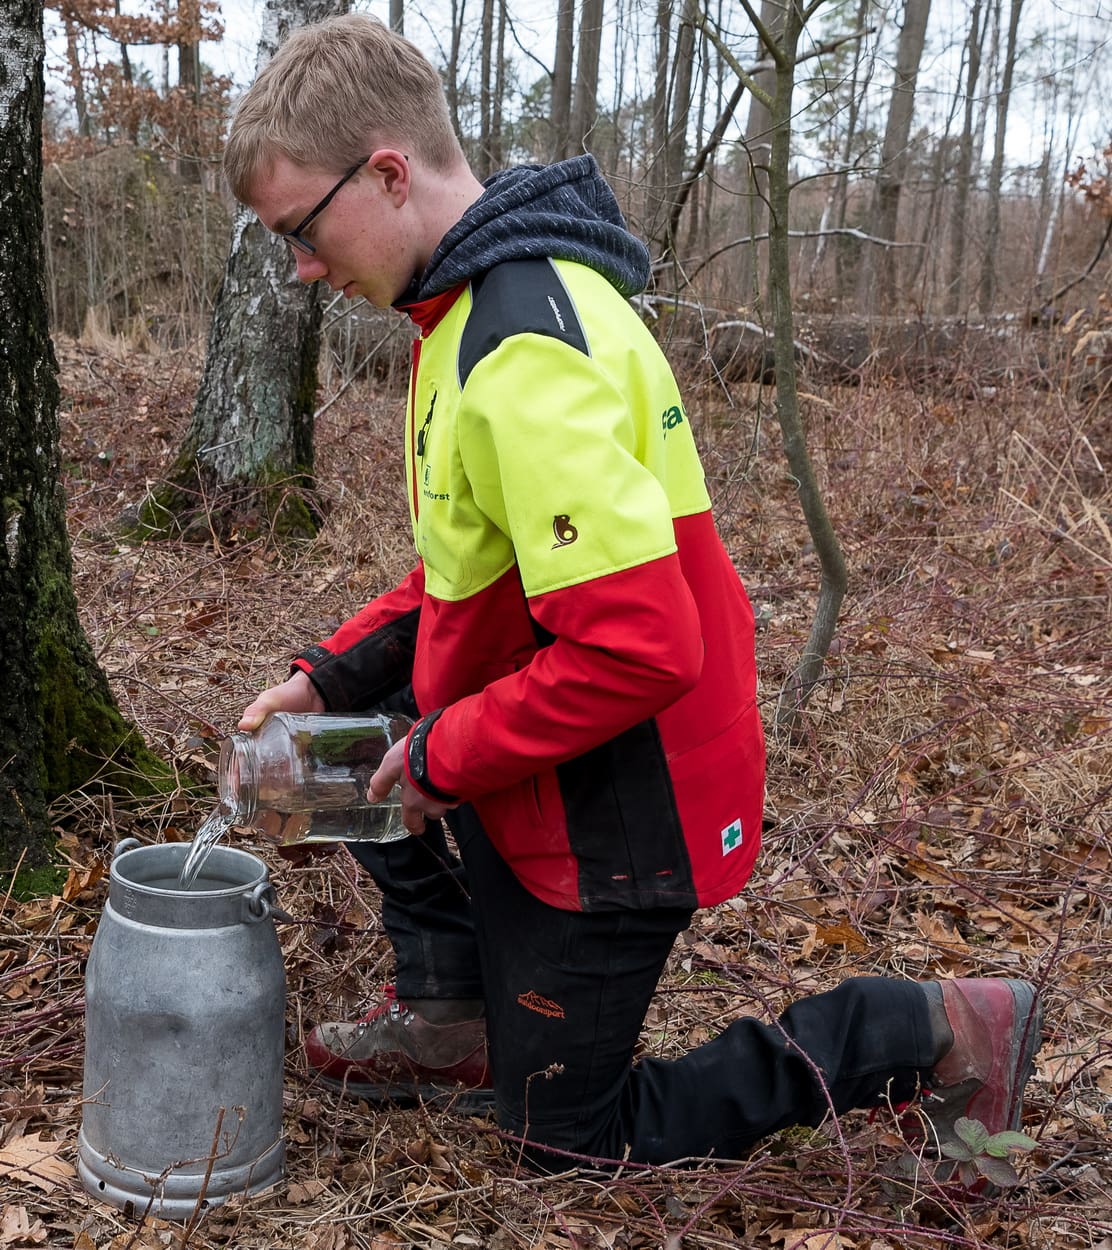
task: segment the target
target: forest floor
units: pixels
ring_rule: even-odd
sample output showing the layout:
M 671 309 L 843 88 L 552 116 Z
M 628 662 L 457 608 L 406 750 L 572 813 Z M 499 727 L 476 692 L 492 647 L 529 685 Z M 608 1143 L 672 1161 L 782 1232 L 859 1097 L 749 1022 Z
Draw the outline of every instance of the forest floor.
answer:
M 296 869 L 243 834 L 234 838 L 266 859 L 291 922 L 278 925 L 290 990 L 286 1092 L 287 1176 L 278 1187 L 174 1225 L 105 1207 L 82 1192 L 73 1172 L 81 1108 L 83 967 L 105 897 L 107 855 L 120 838 L 189 840 L 210 807 L 216 745 L 256 690 L 284 677 L 289 655 L 321 637 L 409 566 L 410 546 L 399 455 L 402 400 L 367 386 L 349 391 L 317 421 L 318 480 L 326 521 L 317 540 L 292 548 L 238 534 L 200 546 L 127 543 L 118 527 L 179 444 L 200 367 L 197 353 L 119 356 L 61 342 L 63 456 L 77 592 L 85 625 L 122 708 L 157 752 L 207 795 L 142 807 L 72 796 L 55 809 L 68 874 L 53 895 L 19 901 L 19 878 L 0 889 L 0 1249 L 43 1245 L 81 1250 L 237 1246 L 270 1250 L 397 1250 L 408 1247 L 701 1250 L 735 1245 L 773 1250 L 1064 1250 L 1112 1248 L 1112 482 L 1112 401 L 1068 395 L 1043 378 L 911 387 L 891 378 L 849 389 L 804 383 L 810 440 L 850 568 L 850 594 L 803 732 L 789 737 L 774 730 L 776 696 L 810 629 L 818 571 L 779 444 L 770 391 L 753 386 L 692 385 L 688 412 L 701 443 L 721 530 L 759 612 L 758 648 L 770 764 L 767 843 L 754 878 L 739 898 L 702 913 L 678 943 L 642 1033 L 644 1054 L 673 1055 L 714 1035 L 739 1014 L 773 1017 L 789 1000 L 856 975 L 1029 977 L 1044 991 L 1047 1019 L 1023 1125 L 1038 1147 L 1015 1157 L 1022 1183 L 991 1202 L 967 1203 L 925 1181 L 907 1187 L 891 1180 L 906 1152 L 892 1115 L 849 1115 L 814 1130 L 786 1130 L 740 1159 L 599 1175 L 586 1167 L 539 1179 L 520 1165 L 516 1146 L 487 1118 L 423 1109 L 373 1112 L 314 1083 L 297 1043 L 310 1022 L 358 1014 L 391 976 L 374 889 L 344 853 Z

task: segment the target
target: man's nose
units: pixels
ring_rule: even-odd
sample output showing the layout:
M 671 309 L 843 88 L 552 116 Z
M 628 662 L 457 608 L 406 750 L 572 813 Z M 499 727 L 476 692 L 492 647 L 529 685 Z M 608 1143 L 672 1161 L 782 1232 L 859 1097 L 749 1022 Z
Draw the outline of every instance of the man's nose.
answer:
M 298 279 L 303 283 L 310 283 L 322 278 L 327 271 L 327 267 L 319 258 L 317 254 L 309 254 L 295 249 L 294 254 Z

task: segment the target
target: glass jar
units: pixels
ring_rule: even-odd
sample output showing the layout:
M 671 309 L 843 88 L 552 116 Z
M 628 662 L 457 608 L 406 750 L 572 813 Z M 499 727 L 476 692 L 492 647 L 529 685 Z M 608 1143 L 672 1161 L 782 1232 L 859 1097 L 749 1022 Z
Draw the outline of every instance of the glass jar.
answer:
M 228 824 L 249 826 L 277 845 L 342 841 L 392 842 L 406 836 L 397 788 L 386 799 L 373 803 L 367 796 L 370 780 L 389 748 L 406 737 L 413 723 L 403 715 L 347 716 L 274 712 L 252 733 L 236 732 L 222 742 L 218 765 L 218 784 L 221 809 L 229 815 Z

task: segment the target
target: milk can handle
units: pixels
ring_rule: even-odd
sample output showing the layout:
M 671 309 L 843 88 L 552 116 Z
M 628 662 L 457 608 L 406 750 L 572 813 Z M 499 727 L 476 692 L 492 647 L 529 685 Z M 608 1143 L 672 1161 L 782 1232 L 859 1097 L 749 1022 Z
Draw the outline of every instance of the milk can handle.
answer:
M 130 837 L 123 840 L 116 844 L 113 850 L 112 857 L 112 862 L 122 854 L 141 846 L 142 844 L 138 838 Z
M 243 896 L 246 905 L 244 918 L 247 923 L 259 923 L 270 918 L 275 895 L 273 884 L 268 879 L 258 883 L 251 892 L 246 892 Z
M 243 895 L 246 904 L 245 919 L 247 923 L 258 923 L 272 917 L 278 921 L 293 922 L 294 918 L 277 905 L 274 884 L 268 880 L 260 881 L 251 891 Z

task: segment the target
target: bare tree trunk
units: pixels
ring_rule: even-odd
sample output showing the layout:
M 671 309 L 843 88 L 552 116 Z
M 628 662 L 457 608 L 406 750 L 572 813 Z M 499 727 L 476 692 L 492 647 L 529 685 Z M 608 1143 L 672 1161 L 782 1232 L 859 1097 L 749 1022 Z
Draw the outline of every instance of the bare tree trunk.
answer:
M 916 83 L 923 52 L 931 0 L 906 0 L 903 25 L 900 33 L 892 94 L 875 189 L 872 229 L 878 237 L 895 240 L 897 231 L 900 200 L 907 166 L 908 146 L 914 112 Z M 897 277 L 896 253 L 890 249 L 880 249 L 876 254 L 879 273 L 874 289 L 884 307 L 891 308 L 895 306 Z
M 789 6 L 779 39 L 781 54 L 776 70 L 776 90 L 770 108 L 771 140 L 768 173 L 769 221 L 768 293 L 771 307 L 776 378 L 776 407 L 786 458 L 799 492 L 801 507 L 821 568 L 821 579 L 812 626 L 802 656 L 781 690 L 776 719 L 779 726 L 793 729 L 820 675 L 835 630 L 848 579 L 844 557 L 820 489 L 808 449 L 799 407 L 795 358 L 795 338 L 791 294 L 791 271 L 789 241 L 790 214 L 792 101 L 798 43 L 804 20 L 795 6 Z
M 494 0 L 482 0 L 482 10 L 480 40 L 480 83 L 479 87 L 480 117 L 478 157 L 475 162 L 476 172 L 483 181 L 492 173 L 491 157 L 493 108 L 491 79 L 494 41 Z
M 68 73 L 71 88 L 74 94 L 74 102 L 78 125 L 78 134 L 83 137 L 88 137 L 92 132 L 84 86 L 84 81 L 78 47 L 77 23 L 68 9 L 62 9 L 62 16 L 66 39 Z
M 776 89 L 776 69 L 769 68 L 755 75 L 754 80 L 759 90 L 751 93 L 743 143 L 746 155 L 745 220 L 747 233 L 753 239 L 765 233 L 768 216 L 768 166 L 771 153 L 771 132 L 772 122 L 769 103 Z M 744 249 L 740 258 L 742 299 L 752 302 L 755 307 L 759 302 L 760 245 L 754 242 Z M 781 0 L 762 0 L 759 17 L 762 26 L 779 38 L 785 27 L 785 7 Z M 758 52 L 758 61 L 764 60 L 768 49 L 761 43 Z
M 451 30 L 449 52 L 445 73 L 445 91 L 453 126 L 456 134 L 462 136 L 463 130 L 461 125 L 459 109 L 460 97 L 459 82 L 460 56 L 466 0 L 451 0 Z
M 673 57 L 670 118 L 665 151 L 668 231 L 664 241 L 666 249 L 674 253 L 678 236 L 678 218 L 673 226 L 671 206 L 682 183 L 687 146 L 687 134 L 690 121 L 691 97 L 693 73 L 696 0 L 685 0 L 677 35 L 675 53 Z
M 574 0 L 559 0 L 558 7 L 555 51 L 551 98 L 552 150 L 553 160 L 567 159 L 571 149 L 571 112 L 572 72 L 574 45 Z
M 946 287 L 945 312 L 956 315 L 963 306 L 966 253 L 966 230 L 973 169 L 975 108 L 986 24 L 982 24 L 982 0 L 973 0 L 966 46 L 966 70 L 962 132 L 959 142 L 957 165 L 954 176 L 954 198 L 950 218 L 950 245 Z
M 492 170 L 501 168 L 504 162 L 503 106 L 506 89 L 505 74 L 505 38 L 508 21 L 507 0 L 497 0 L 498 10 L 495 56 L 495 71 L 493 93 L 493 107 L 490 158 Z
M 844 229 L 847 223 L 849 179 L 857 141 L 862 99 L 872 77 L 873 57 L 862 68 L 862 42 L 856 41 L 849 85 L 845 140 L 842 146 L 841 165 L 834 182 L 831 196 L 829 222 L 835 229 Z M 846 239 L 839 238 L 835 245 L 835 292 L 840 298 L 844 292 L 846 271 L 850 268 Z M 859 0 L 855 24 L 855 30 L 864 30 L 867 20 L 870 0 Z M 820 237 L 816 249 L 815 269 L 820 266 L 825 252 L 826 240 Z
M 996 286 L 996 268 L 999 246 L 1001 210 L 1001 197 L 1008 112 L 1017 51 L 1018 29 L 1023 0 L 1011 0 L 1010 16 L 1001 83 L 996 102 L 994 148 L 987 189 L 985 245 L 980 278 L 979 303 L 982 314 L 988 316 L 992 313 Z
M 776 719 L 777 725 L 791 731 L 798 726 L 802 710 L 821 674 L 847 586 L 847 572 L 844 557 L 814 472 L 800 415 L 795 358 L 795 339 L 791 292 L 790 238 L 791 146 L 792 103 L 800 37 L 807 21 L 822 0 L 813 0 L 808 9 L 788 5 L 775 36 L 764 26 L 772 41 L 767 46 L 775 65 L 775 91 L 769 94 L 744 72 L 719 38 L 714 42 L 753 95 L 760 95 L 769 115 L 771 145 L 768 164 L 769 244 L 768 289 L 772 321 L 777 414 L 788 465 L 799 492 L 801 507 L 820 564 L 821 578 L 813 624 L 802 655 L 781 690 Z
M 201 83 L 200 60 L 200 11 L 199 0 L 178 0 L 179 39 L 178 46 L 179 87 L 193 113 L 192 123 L 183 129 L 183 134 L 187 136 L 183 150 L 178 153 L 179 175 L 185 183 L 200 184 L 203 174 L 199 148 L 198 119 Z
M 651 112 L 651 152 L 647 161 L 649 169 L 646 211 L 646 231 L 653 240 L 661 238 L 665 207 L 668 203 L 667 186 L 667 147 L 669 120 L 669 103 L 668 88 L 671 52 L 671 36 L 672 0 L 657 0 L 656 17 L 656 44 L 654 78 Z
M 59 465 L 58 392 L 44 288 L 41 132 L 43 104 L 42 0 L 10 0 L 0 8 L 0 34 L 4 71 L 0 76 L 0 283 L 5 291 L 6 313 L 0 326 L 0 352 L 5 362 L 5 384 L 0 390 L 0 629 L 4 647 L 0 687 L 0 867 L 38 866 L 46 860 L 52 840 L 46 804 L 58 795 L 85 785 L 96 775 L 98 786 L 150 792 L 167 785 L 167 771 L 147 751 L 135 730 L 122 719 L 79 621 L 72 583 L 72 567 Z
M 152 492 L 141 509 L 141 531 L 151 536 L 178 529 L 201 540 L 236 527 L 245 532 L 271 531 L 282 537 L 312 534 L 317 520 L 305 494 L 312 488 L 313 432 L 321 315 L 317 285 L 299 283 L 285 241 L 270 234 L 250 211 L 240 208 L 234 220 L 228 262 L 210 328 L 204 369 L 190 427 L 165 484 Z M 334 0 L 269 0 L 257 57 L 260 68 L 268 61 L 287 31 L 345 8 Z
M 581 0 L 578 48 L 571 133 L 575 149 L 586 151 L 592 147 L 591 138 L 597 119 L 599 69 L 604 11 L 604 0 Z
M 390 0 L 389 7 L 389 24 L 391 29 L 396 33 L 400 35 L 404 35 L 404 0 Z
M 698 46 L 700 63 L 702 67 L 699 82 L 695 129 L 696 151 L 701 149 L 705 132 L 711 76 L 710 70 L 709 43 L 705 31 L 700 31 Z M 702 182 L 698 182 L 692 189 L 690 196 L 691 206 L 688 219 L 686 250 L 689 255 L 697 250 L 701 230 L 705 224 L 702 212 Z M 684 172 L 681 164 L 680 175 Z

